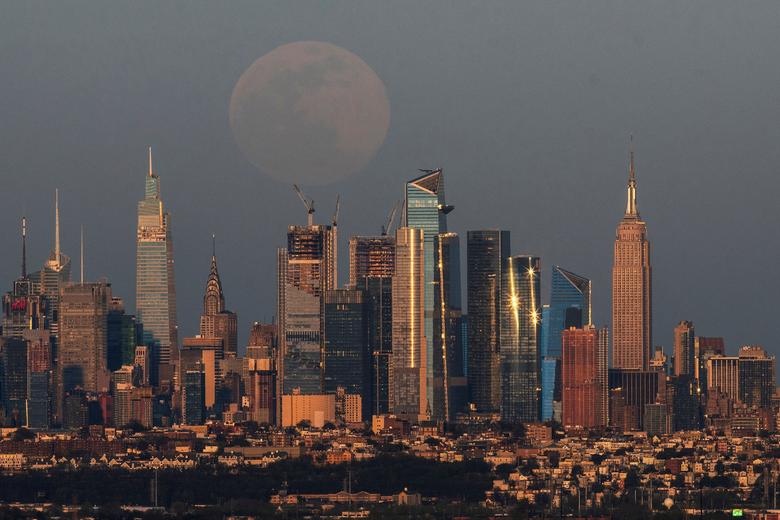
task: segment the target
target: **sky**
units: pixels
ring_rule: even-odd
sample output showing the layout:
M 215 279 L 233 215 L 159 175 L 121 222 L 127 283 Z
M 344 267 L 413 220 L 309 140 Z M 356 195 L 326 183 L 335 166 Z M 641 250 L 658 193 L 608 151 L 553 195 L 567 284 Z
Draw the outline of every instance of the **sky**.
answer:
M 615 228 L 624 211 L 629 135 L 634 134 L 640 213 L 648 225 L 653 269 L 654 342 L 671 352 L 673 326 L 682 319 L 694 321 L 697 335 L 725 337 L 729 353 L 743 344 L 760 344 L 778 355 L 776 295 L 780 293 L 777 201 L 780 190 L 780 3 L 773 1 L 555 1 L 290 1 L 231 1 L 5 2 L 0 20 L 0 193 L 0 282 L 9 288 L 20 269 L 19 218 L 28 215 L 28 265 L 41 266 L 53 244 L 53 189 L 60 188 L 63 251 L 78 260 L 79 226 L 85 226 L 87 279 L 106 278 L 134 310 L 136 203 L 143 195 L 147 145 L 152 145 L 165 203 L 172 214 L 180 337 L 196 334 L 211 254 L 211 234 L 216 233 L 219 264 L 228 308 L 238 313 L 241 345 L 252 321 L 269 321 L 275 312 L 275 250 L 285 242 L 286 225 L 306 222 L 306 212 L 289 184 L 269 177 L 246 160 L 233 138 L 228 119 L 229 98 L 239 77 L 256 59 L 283 44 L 303 40 L 327 41 L 357 54 L 382 78 L 390 105 L 388 137 L 368 167 L 341 182 L 303 188 L 316 202 L 318 221 L 327 222 L 340 193 L 340 280 L 347 280 L 347 236 L 378 233 L 390 209 L 418 168 L 444 167 L 450 230 L 461 233 L 464 271 L 466 230 L 496 228 L 511 230 L 512 253 L 541 255 L 546 301 L 552 264 L 592 278 L 595 324 L 609 326 L 611 268 Z

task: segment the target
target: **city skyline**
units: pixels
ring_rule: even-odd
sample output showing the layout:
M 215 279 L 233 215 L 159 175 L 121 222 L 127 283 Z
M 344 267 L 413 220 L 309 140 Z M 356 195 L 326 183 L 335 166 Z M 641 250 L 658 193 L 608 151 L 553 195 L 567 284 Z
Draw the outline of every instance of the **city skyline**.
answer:
M 567 33 L 584 48 L 555 45 L 543 37 L 501 73 L 495 60 L 476 65 L 486 48 L 479 41 L 471 52 L 449 50 L 453 40 L 445 35 L 400 67 L 377 48 L 397 40 L 382 30 L 375 46 L 362 33 L 337 38 L 342 22 L 326 12 L 320 19 L 323 27 L 314 34 L 309 24 L 291 33 L 287 24 L 243 43 L 231 39 L 209 53 L 233 46 L 240 51 L 227 62 L 213 59 L 220 80 L 203 84 L 203 92 L 193 92 L 187 84 L 200 84 L 191 66 L 171 69 L 170 38 L 139 47 L 150 69 L 127 94 L 129 106 L 98 96 L 116 86 L 87 73 L 61 87 L 62 93 L 30 112 L 30 96 L 44 95 L 53 70 L 40 50 L 33 53 L 45 76 L 37 79 L 15 55 L 23 51 L 18 27 L 2 32 L 8 53 L 0 64 L 19 84 L 0 100 L 17 124 L 5 138 L 9 189 L 2 196 L 0 241 L 12 249 L 18 242 L 16 223 L 24 212 L 28 214 L 28 264 L 38 266 L 47 258 L 52 236 L 51 190 L 61 188 L 63 252 L 77 258 L 79 225 L 85 223 L 87 280 L 106 276 L 130 309 L 134 308 L 132 207 L 140 196 L 138 175 L 145 169 L 145 147 L 153 145 L 167 205 L 174 217 L 181 335 L 197 333 L 204 258 L 208 258 L 211 233 L 218 235 L 222 281 L 239 318 L 239 348 L 243 350 L 251 321 L 269 321 L 274 312 L 274 281 L 241 279 L 246 269 L 273 270 L 274 251 L 247 243 L 282 245 L 285 225 L 306 220 L 288 184 L 271 180 L 242 159 L 225 123 L 228 94 L 243 70 L 256 58 L 285 42 L 299 38 L 330 40 L 360 55 L 386 83 L 393 113 L 387 143 L 368 167 L 343 183 L 307 190 L 317 201 L 317 221 L 327 223 L 338 193 L 342 194 L 340 271 L 346 273 L 346 236 L 377 233 L 393 202 L 402 196 L 401 186 L 420 167 L 443 166 L 447 172 L 448 200 L 459 208 L 450 217 L 449 228 L 459 233 L 489 227 L 512 230 L 519 253 L 539 255 L 548 274 L 552 265 L 562 265 L 593 280 L 594 324 L 609 325 L 610 303 L 608 295 L 610 243 L 623 187 L 627 134 L 635 132 L 642 187 L 642 211 L 651 223 L 655 271 L 654 339 L 670 353 L 673 327 L 682 319 L 693 321 L 702 335 L 724 336 L 730 353 L 742 343 L 763 344 L 775 353 L 765 309 L 774 290 L 748 278 L 735 279 L 724 266 L 747 262 L 758 270 L 769 269 L 768 256 L 750 246 L 771 232 L 767 215 L 775 182 L 773 143 L 778 139 L 772 111 L 756 112 L 759 107 L 773 106 L 774 95 L 762 87 L 774 83 L 777 72 L 762 66 L 771 56 L 769 19 L 756 10 L 736 17 L 753 28 L 744 45 L 729 42 L 717 57 L 702 50 L 715 41 L 699 26 L 672 25 L 663 42 L 653 30 L 653 24 L 669 23 L 672 17 L 634 4 L 622 7 L 613 16 L 629 24 L 617 31 L 596 15 L 584 17 L 608 48 L 628 47 L 607 62 L 574 26 Z M 494 15 L 476 16 L 475 31 L 494 21 L 498 57 L 507 56 L 517 43 L 534 34 L 519 8 L 501 4 Z M 446 78 L 445 70 L 428 58 L 433 51 L 443 53 L 444 64 L 462 67 L 465 75 L 490 79 L 490 99 L 468 95 L 446 80 L 435 82 L 440 102 L 425 92 L 435 77 Z M 51 51 L 56 37 L 75 44 L 88 36 L 116 50 L 107 28 L 95 27 L 82 36 L 53 30 L 41 34 L 41 48 Z M 544 93 L 547 83 L 577 84 L 578 77 L 589 85 L 582 98 L 564 102 L 558 110 L 517 103 L 517 110 L 506 110 L 505 102 L 528 100 L 547 108 L 567 97 L 566 88 Z M 8 281 L 18 276 L 17 254 L 0 261 L 0 274 Z M 679 86 L 665 94 L 648 97 L 642 85 L 661 81 Z M 378 28 L 364 19 L 386 11 L 372 6 L 345 18 L 365 22 L 365 31 Z M 142 28 L 138 38 L 155 34 L 172 22 L 171 12 L 160 12 L 157 28 Z M 730 79 L 743 63 L 757 80 L 742 84 Z M 751 301 L 755 311 L 726 310 L 728 301 Z M 42 145 L 33 149 L 18 139 L 35 129 Z M 696 17 L 692 9 L 680 7 L 675 17 L 690 24 Z M 210 99 L 190 116 L 183 110 L 206 93 Z M 408 112 L 418 95 L 428 108 L 418 117 Z M 39 124 L 49 114 L 61 114 L 64 127 Z M 86 56 L 116 71 L 99 50 L 89 50 Z M 35 10 L 18 13 L 19 28 L 37 18 Z M 554 65 L 556 56 L 568 64 L 583 59 L 569 74 Z M 81 70 L 72 55 L 54 52 L 52 57 Z M 473 124 L 491 139 L 478 138 L 465 115 L 483 115 Z M 200 121 L 214 122 L 212 130 L 182 130 Z M 129 107 L 143 107 L 141 119 L 124 117 Z M 210 12 L 191 15 L 200 30 Z M 69 30 L 79 22 L 66 14 L 60 20 Z M 687 106 L 684 126 L 671 115 Z M 275 7 L 268 15 L 274 18 L 295 7 Z M 544 26 L 552 23 L 545 13 L 531 9 Z M 728 28 L 722 18 L 709 16 L 711 26 Z M 421 7 L 419 23 L 431 20 L 432 13 Z M 187 94 L 180 100 L 170 99 L 174 86 Z M 488 204 L 479 191 L 495 194 L 496 204 Z M 724 277 L 727 283 L 715 289 L 708 281 Z M 522 88 L 515 97 L 503 85 L 518 85 Z M 681 258 L 678 252 L 687 248 L 699 253 Z M 735 15 L 725 3 L 713 10 Z M 242 14 L 238 8 L 225 16 L 232 21 Z M 617 102 L 605 108 L 604 92 Z M 747 50 L 754 52 L 750 61 L 741 60 Z M 122 67 L 133 63 L 121 54 Z M 745 181 L 733 183 L 737 171 Z M 84 131 L 65 133 L 71 126 Z

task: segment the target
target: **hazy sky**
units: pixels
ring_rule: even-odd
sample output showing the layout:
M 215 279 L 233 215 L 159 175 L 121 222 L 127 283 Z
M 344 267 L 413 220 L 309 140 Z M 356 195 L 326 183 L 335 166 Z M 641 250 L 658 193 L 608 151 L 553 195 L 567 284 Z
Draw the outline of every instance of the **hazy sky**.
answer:
M 317 201 L 319 221 L 329 220 L 336 194 L 341 193 L 341 280 L 347 279 L 347 236 L 378 232 L 392 204 L 417 168 L 444 167 L 448 202 L 457 208 L 449 215 L 450 230 L 462 232 L 464 262 L 466 229 L 509 228 L 513 252 L 541 255 L 546 289 L 553 263 L 593 279 L 596 324 L 610 323 L 610 275 L 614 229 L 624 210 L 628 135 L 635 134 L 639 210 L 648 224 L 654 272 L 654 342 L 671 350 L 673 326 L 681 319 L 693 320 L 699 335 L 725 335 L 729 352 L 746 343 L 762 344 L 777 354 L 778 236 L 780 179 L 780 2 L 686 1 L 569 1 L 507 2 L 403 1 L 285 2 L 3 2 L 0 20 L 0 236 L 0 280 L 8 289 L 19 270 L 18 218 L 26 211 L 29 221 L 29 264 L 38 267 L 52 244 L 54 187 L 61 189 L 63 250 L 77 261 L 79 225 L 85 224 L 88 279 L 105 276 L 134 309 L 136 203 L 143 193 L 147 146 L 152 144 L 165 202 L 173 216 L 180 336 L 195 334 L 209 265 L 212 232 L 217 234 L 219 262 L 228 307 L 238 313 L 242 344 L 252 320 L 269 320 L 275 311 L 275 249 L 284 243 L 287 223 L 305 223 L 306 213 L 289 185 L 261 174 L 240 153 L 228 125 L 228 104 L 235 82 L 253 61 L 281 44 L 301 40 L 327 41 L 350 50 L 367 62 L 384 81 L 392 108 L 387 141 L 367 168 L 344 182 L 305 190 Z

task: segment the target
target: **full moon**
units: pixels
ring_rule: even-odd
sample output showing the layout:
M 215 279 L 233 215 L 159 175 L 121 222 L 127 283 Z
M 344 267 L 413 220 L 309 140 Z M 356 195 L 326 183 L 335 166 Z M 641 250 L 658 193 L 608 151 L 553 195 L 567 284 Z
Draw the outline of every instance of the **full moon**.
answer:
M 242 152 L 253 165 L 279 181 L 316 185 L 328 184 L 345 178 L 363 169 L 374 156 L 386 137 L 390 114 L 389 104 L 383 83 L 374 71 L 358 56 L 340 47 L 324 42 L 306 41 L 282 45 L 256 60 L 241 76 L 235 86 L 230 100 L 229 115 L 231 129 Z

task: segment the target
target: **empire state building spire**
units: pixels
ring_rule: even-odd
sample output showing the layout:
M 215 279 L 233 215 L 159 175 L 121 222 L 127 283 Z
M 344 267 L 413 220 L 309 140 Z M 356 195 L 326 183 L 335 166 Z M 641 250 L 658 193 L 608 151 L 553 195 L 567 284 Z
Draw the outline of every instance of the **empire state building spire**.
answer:
M 639 214 L 636 202 L 636 181 L 634 159 L 633 136 L 631 136 L 629 171 L 629 177 L 627 189 L 627 199 L 625 215 L 627 217 L 639 218 Z

